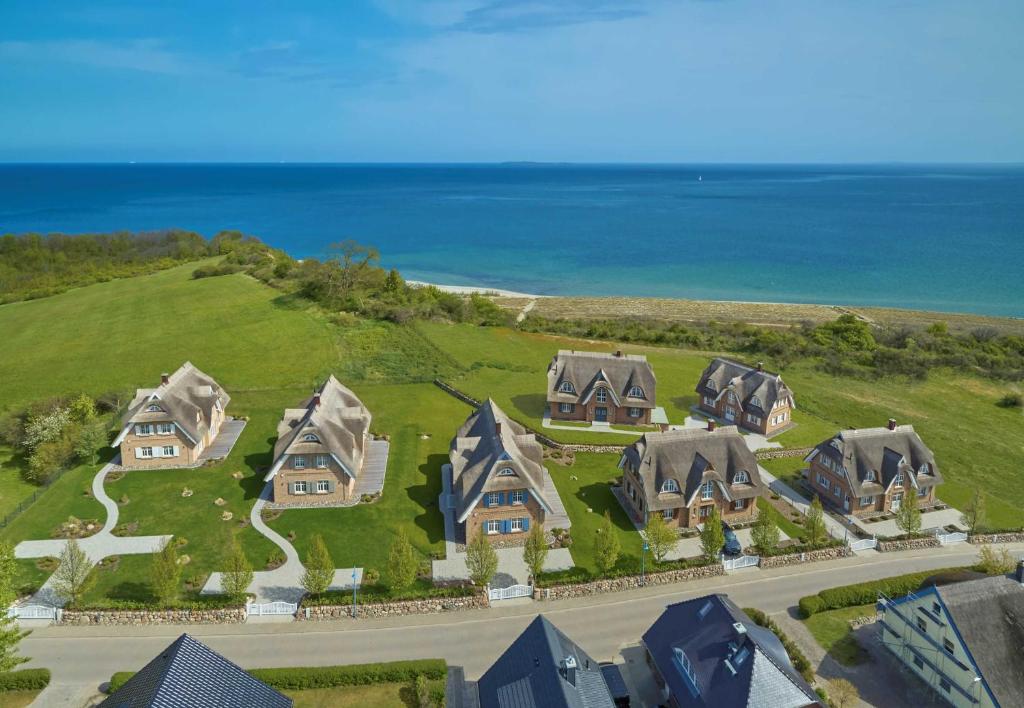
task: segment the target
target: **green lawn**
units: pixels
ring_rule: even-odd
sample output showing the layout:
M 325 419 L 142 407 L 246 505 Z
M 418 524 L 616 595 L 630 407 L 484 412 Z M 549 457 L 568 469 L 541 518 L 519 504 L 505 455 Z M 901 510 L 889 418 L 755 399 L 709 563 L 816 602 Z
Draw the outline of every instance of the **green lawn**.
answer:
M 803 620 L 808 629 L 822 648 L 837 661 L 846 666 L 853 666 L 865 662 L 869 656 L 853 636 L 849 622 L 857 618 L 875 615 L 875 605 L 869 604 L 816 613 L 807 619 Z
M 14 691 L 0 692 L 0 708 L 23 708 L 31 705 L 42 691 L 40 690 L 31 690 L 27 691 Z
M 757 498 L 759 513 L 768 513 L 773 516 L 781 532 L 795 540 L 803 538 L 804 528 L 792 522 L 789 517 L 785 516 L 772 506 L 766 498 Z
M 383 708 L 418 708 L 418 704 L 413 686 L 407 683 L 385 683 L 360 686 L 345 686 L 323 689 L 314 689 L 287 691 L 282 692 L 293 699 L 295 708 L 332 708 L 336 707 Z M 443 688 L 445 681 L 429 681 L 432 688 Z
M 40 488 L 25 481 L 22 477 L 23 466 L 21 457 L 16 457 L 12 449 L 0 446 L 0 519 L 3 519 L 16 510 L 19 504 L 27 499 Z

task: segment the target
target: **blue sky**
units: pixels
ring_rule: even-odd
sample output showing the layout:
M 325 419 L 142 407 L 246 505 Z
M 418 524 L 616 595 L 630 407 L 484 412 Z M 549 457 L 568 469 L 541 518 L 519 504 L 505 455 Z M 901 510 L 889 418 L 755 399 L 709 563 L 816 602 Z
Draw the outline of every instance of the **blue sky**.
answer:
M 1024 161 L 1024 3 L 1019 0 L 338 0 L 331 2 L 196 2 L 4 0 L 0 3 L 0 161 L 462 161 L 699 162 Z

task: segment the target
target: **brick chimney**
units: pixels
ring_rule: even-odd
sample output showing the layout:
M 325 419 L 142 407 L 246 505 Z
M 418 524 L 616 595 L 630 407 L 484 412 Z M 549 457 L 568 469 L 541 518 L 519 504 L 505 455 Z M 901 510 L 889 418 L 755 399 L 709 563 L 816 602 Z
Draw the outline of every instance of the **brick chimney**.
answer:
M 161 374 L 161 385 L 165 385 L 169 383 L 169 373 L 165 372 Z
M 758 372 L 763 372 L 764 370 L 764 366 L 762 361 L 758 361 L 760 362 L 757 362 L 757 367 L 756 367 Z
M 312 400 L 312 407 L 317 408 L 321 405 L 321 396 L 319 391 L 315 391 L 313 395 Z
M 495 425 L 495 435 L 500 436 L 501 434 L 502 427 L 500 422 L 496 422 Z
M 716 421 L 713 419 L 709 418 L 707 422 L 707 431 L 710 432 L 714 432 L 716 428 Z
M 897 426 L 897 422 L 895 418 L 889 418 L 887 426 L 889 430 L 895 430 Z
M 621 350 L 617 350 L 614 352 L 614 356 L 618 358 L 620 358 L 623 356 L 623 352 Z

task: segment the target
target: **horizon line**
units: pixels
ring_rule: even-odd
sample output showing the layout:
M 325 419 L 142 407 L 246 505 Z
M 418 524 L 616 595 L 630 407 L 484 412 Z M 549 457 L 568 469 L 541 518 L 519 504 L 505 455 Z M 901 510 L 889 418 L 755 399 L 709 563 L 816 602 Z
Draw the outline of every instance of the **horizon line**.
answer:
M 0 167 L 19 166 L 242 166 L 485 166 L 517 167 L 602 166 L 672 167 L 773 166 L 955 166 L 963 167 L 972 166 L 1024 167 L 1024 160 L 992 161 L 953 161 L 947 160 L 925 161 L 899 160 L 839 161 L 728 161 L 716 162 L 700 161 L 690 162 L 668 161 L 623 161 L 507 160 L 485 161 L 335 161 L 205 160 L 42 160 L 0 161 Z

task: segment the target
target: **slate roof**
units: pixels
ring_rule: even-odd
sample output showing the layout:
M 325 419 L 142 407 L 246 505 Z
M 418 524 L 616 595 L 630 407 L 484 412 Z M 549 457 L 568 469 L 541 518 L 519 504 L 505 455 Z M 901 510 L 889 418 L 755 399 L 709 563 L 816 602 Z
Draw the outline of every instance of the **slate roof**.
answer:
M 302 402 L 299 408 L 286 409 L 277 429 L 278 437 L 274 449 L 274 464 L 265 479 L 270 480 L 280 468 L 288 455 L 330 454 L 355 478 L 359 477 L 364 462 L 366 442 L 372 418 L 371 414 L 356 395 L 331 375 L 314 395 Z M 316 441 L 305 441 L 305 435 L 316 435 Z
M 118 445 L 127 429 L 133 424 L 167 420 L 169 415 L 194 443 L 200 441 L 208 431 L 214 408 L 219 405 L 222 410 L 226 408 L 231 399 L 213 378 L 198 369 L 190 362 L 185 362 L 179 369 L 168 377 L 167 383 L 162 383 L 156 388 L 138 389 L 122 420 L 123 431 L 113 445 Z M 158 405 L 166 412 L 150 412 L 146 409 L 152 404 Z
M 616 405 L 640 408 L 654 408 L 656 397 L 656 379 L 652 368 L 643 355 L 630 355 L 560 350 L 549 365 L 547 402 L 582 403 L 588 401 L 598 383 L 603 382 L 610 388 Z M 644 394 L 643 398 L 631 397 L 627 395 L 633 386 L 639 386 Z M 558 390 L 565 381 L 573 385 L 576 393 L 566 393 Z
M 765 417 L 769 414 L 776 402 L 789 397 L 795 409 L 795 401 L 791 390 L 782 380 L 780 375 L 755 368 L 729 359 L 719 357 L 714 359 L 703 372 L 695 390 L 702 396 L 711 396 L 716 398 L 729 388 L 735 393 L 740 403 L 741 410 Z M 709 381 L 715 385 L 712 389 L 708 385 Z
M 228 706 L 235 708 L 291 708 L 293 701 L 248 674 L 244 670 L 187 634 L 183 634 L 114 693 L 100 704 L 100 708 L 221 708 Z
M 845 470 L 855 496 L 871 496 L 884 493 L 896 475 L 901 472 L 906 473 L 917 487 L 935 486 L 943 481 L 932 452 L 924 443 L 911 425 L 900 425 L 891 430 L 887 427 L 839 431 L 833 438 L 819 443 L 805 460 L 810 461 L 818 457 L 828 457 L 841 468 Z M 919 474 L 922 465 L 927 463 L 932 474 Z M 868 479 L 870 472 L 874 481 Z
M 749 708 L 795 708 L 819 704 L 817 695 L 792 666 L 780 641 L 771 631 L 756 624 L 724 594 L 713 594 L 668 606 L 643 637 L 643 642 L 672 695 L 682 708 L 729 708 L 745 706 Z M 693 689 L 676 651 L 681 651 L 692 668 Z
M 705 428 L 646 433 L 636 442 L 625 448 L 620 465 L 627 463 L 639 472 L 646 501 L 646 508 L 655 511 L 686 506 L 705 481 L 716 482 L 727 499 L 744 499 L 758 497 L 764 491 L 756 458 L 746 444 L 735 426 L 721 426 L 710 432 Z M 667 479 L 675 480 L 681 492 L 660 492 Z M 746 483 L 734 483 L 738 471 L 746 471 L 750 481 Z
M 989 688 L 1003 707 L 1024 706 L 1024 664 L 1020 661 L 1024 647 L 1024 587 L 1003 575 L 939 586 L 935 588 Z
M 615 708 L 599 664 L 542 615 L 538 615 L 523 632 L 484 674 L 476 684 L 481 708 Z M 565 659 L 572 657 L 576 665 L 575 673 L 565 671 Z
M 453 490 L 456 495 L 456 515 L 459 522 L 464 521 L 484 493 L 526 488 L 548 512 L 552 510 L 552 503 L 546 498 L 542 447 L 533 434 L 507 416 L 492 399 L 488 399 L 468 417 L 450 443 L 449 457 L 452 467 Z M 498 476 L 498 471 L 509 467 L 515 472 L 514 476 Z

